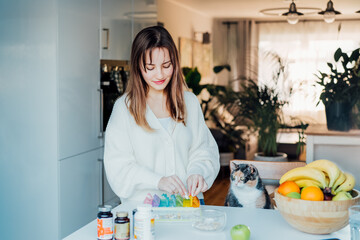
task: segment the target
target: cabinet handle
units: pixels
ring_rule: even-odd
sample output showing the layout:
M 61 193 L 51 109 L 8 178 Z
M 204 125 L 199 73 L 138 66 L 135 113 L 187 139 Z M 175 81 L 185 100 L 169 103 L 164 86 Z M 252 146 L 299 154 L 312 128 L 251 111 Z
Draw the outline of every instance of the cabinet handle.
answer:
M 102 29 L 103 33 L 103 47 L 101 48 L 105 49 L 109 49 L 109 30 L 108 28 L 104 28 Z
M 104 108 L 103 95 L 103 91 L 102 89 L 98 89 L 98 90 L 100 93 L 100 128 L 98 138 L 101 139 L 104 137 L 103 124 L 103 115 L 104 111 L 103 113 Z
M 100 195 L 100 205 L 103 205 L 104 203 L 104 197 L 105 199 L 104 192 L 104 177 L 105 173 L 104 172 L 104 166 L 103 159 L 99 158 L 98 157 L 98 162 L 101 162 L 100 178 L 101 184 L 100 183 L 101 188 L 100 193 L 101 197 Z

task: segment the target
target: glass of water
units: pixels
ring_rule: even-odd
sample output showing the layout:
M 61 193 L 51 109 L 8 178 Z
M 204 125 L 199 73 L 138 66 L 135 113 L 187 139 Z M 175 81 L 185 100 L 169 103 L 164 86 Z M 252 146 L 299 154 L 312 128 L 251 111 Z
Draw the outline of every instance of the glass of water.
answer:
M 351 235 L 351 240 L 360 240 L 360 205 L 355 205 L 349 208 L 349 220 Z

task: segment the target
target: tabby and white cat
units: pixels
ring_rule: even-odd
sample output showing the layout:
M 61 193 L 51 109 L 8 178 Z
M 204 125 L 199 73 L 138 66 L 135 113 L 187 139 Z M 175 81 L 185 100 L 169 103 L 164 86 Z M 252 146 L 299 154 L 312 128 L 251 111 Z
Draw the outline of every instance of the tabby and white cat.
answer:
M 231 161 L 231 172 L 230 179 L 231 183 L 225 202 L 225 206 L 238 207 L 248 207 L 270 209 L 271 207 L 271 203 L 269 195 L 263 184 L 256 167 L 250 164 L 237 164 Z

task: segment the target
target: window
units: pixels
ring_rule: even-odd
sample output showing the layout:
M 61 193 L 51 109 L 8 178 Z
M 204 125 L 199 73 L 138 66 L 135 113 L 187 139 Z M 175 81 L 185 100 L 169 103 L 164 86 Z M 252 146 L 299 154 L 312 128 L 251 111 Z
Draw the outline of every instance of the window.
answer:
M 317 80 L 316 75 L 319 71 L 328 72 L 327 62 L 333 62 L 333 55 L 337 48 L 341 47 L 343 51 L 350 52 L 359 47 L 360 47 L 360 21 L 338 21 L 331 24 L 324 23 L 323 21 L 301 22 L 296 25 L 292 25 L 285 23 L 258 23 L 259 35 L 259 59 L 258 82 L 262 84 L 271 82 L 272 70 L 272 66 L 268 63 L 268 59 L 263 57 L 265 53 L 274 53 L 280 56 L 287 64 L 287 68 L 286 81 L 283 81 L 277 88 L 283 91 L 292 87 L 293 91 L 289 99 L 289 105 L 284 107 L 284 113 L 288 116 L 297 116 L 308 122 L 322 123 L 326 122 L 323 103 L 316 106 L 321 92 L 321 88 L 315 84 Z

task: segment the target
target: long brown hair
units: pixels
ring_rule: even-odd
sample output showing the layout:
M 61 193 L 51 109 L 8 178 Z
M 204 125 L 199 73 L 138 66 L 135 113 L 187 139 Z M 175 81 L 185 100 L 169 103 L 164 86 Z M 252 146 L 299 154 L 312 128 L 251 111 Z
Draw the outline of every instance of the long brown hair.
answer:
M 132 44 L 130 66 L 130 76 L 126 91 L 127 94 L 126 101 L 127 106 L 131 114 L 134 118 L 137 124 L 147 130 L 152 131 L 145 117 L 146 109 L 146 99 L 149 89 L 148 85 L 143 78 L 141 72 L 141 67 L 144 67 L 146 63 L 146 51 L 149 51 L 150 59 L 153 48 L 166 48 L 169 52 L 171 63 L 173 67 L 173 74 L 170 81 L 164 90 L 167 98 L 166 103 L 167 108 L 170 113 L 171 118 L 178 122 L 181 122 L 185 124 L 185 112 L 186 112 L 183 93 L 186 86 L 180 67 L 178 52 L 171 36 L 167 30 L 160 26 L 153 26 L 141 30 L 136 36 Z

